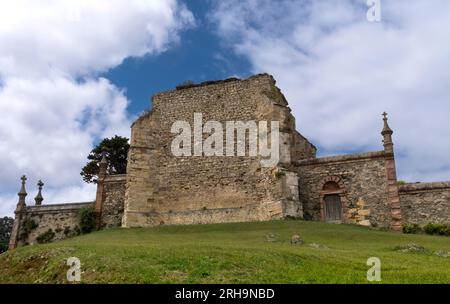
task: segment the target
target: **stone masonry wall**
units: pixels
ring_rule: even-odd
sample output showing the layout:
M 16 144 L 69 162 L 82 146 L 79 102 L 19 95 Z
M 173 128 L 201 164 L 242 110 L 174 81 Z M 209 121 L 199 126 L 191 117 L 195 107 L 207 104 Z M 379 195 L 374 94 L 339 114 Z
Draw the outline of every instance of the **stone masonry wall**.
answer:
M 359 154 L 321 158 L 306 160 L 298 162 L 297 170 L 299 178 L 299 194 L 300 200 L 303 205 L 303 210 L 305 219 L 314 220 L 323 220 L 322 210 L 323 190 L 324 184 L 329 181 L 338 183 L 342 191 L 341 195 L 341 199 L 343 203 L 343 218 L 342 222 L 385 228 L 389 227 L 390 221 L 390 207 L 387 195 L 387 186 L 385 155 L 384 151 Z
M 77 221 L 77 214 L 80 209 L 86 207 L 93 206 L 93 202 L 89 202 L 87 203 L 80 203 L 58 204 L 51 205 L 31 206 L 26 207 L 26 212 L 23 214 L 19 228 L 18 239 L 18 246 L 37 243 L 37 237 L 51 229 L 55 234 L 55 235 L 52 241 L 64 239 L 73 236 L 78 235 L 80 232 Z M 27 225 L 26 223 L 31 221 L 38 226 L 27 232 Z
M 426 183 L 404 184 L 399 187 L 399 191 L 401 206 L 402 216 L 404 223 L 424 225 L 431 223 L 450 224 L 450 182 L 440 182 L 436 183 Z
M 78 213 L 81 208 L 90 207 L 94 207 L 95 202 L 87 202 L 85 203 L 72 203 L 62 204 L 36 205 L 26 206 L 16 214 L 15 225 L 17 226 L 16 243 L 13 239 L 14 248 L 18 246 L 36 244 L 39 236 L 50 230 L 55 234 L 51 241 L 60 240 L 77 235 L 81 232 L 78 226 Z M 125 175 L 114 175 L 105 177 L 102 199 L 102 211 L 100 219 L 101 228 L 105 228 L 120 227 L 123 215 L 126 177 Z
M 187 87 L 154 95 L 152 111 L 139 119 L 133 124 L 127 170 L 127 180 L 123 226 L 127 227 L 166 224 L 185 224 L 267 220 L 285 217 L 289 213 L 293 216 L 302 216 L 302 211 L 296 193 L 292 174 L 297 174 L 282 169 L 283 164 L 289 164 L 292 158 L 315 157 L 315 148 L 307 140 L 295 131 L 295 121 L 284 97 L 276 86 L 273 78 L 266 74 L 254 76 L 245 80 L 232 79 Z M 176 135 L 170 132 L 172 124 L 176 121 L 188 121 L 192 127 L 194 113 L 203 113 L 203 123 L 213 120 L 221 122 L 224 127 L 226 121 L 280 121 L 281 142 L 280 147 L 280 165 L 273 168 L 261 168 L 260 157 L 242 157 L 208 156 L 174 157 L 171 151 L 171 142 Z
M 107 228 L 120 227 L 121 225 L 124 209 L 125 190 L 126 182 L 126 175 L 114 175 L 110 176 L 107 176 L 104 181 L 104 192 L 102 200 L 101 222 L 102 228 Z

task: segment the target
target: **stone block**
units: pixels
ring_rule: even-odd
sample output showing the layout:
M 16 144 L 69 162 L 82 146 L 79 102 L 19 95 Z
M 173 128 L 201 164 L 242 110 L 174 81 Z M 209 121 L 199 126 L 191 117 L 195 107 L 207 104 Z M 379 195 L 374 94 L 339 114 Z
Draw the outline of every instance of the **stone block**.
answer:
M 359 221 L 358 224 L 362 226 L 370 227 L 371 225 L 370 221 L 368 220 L 361 220 L 363 221 Z

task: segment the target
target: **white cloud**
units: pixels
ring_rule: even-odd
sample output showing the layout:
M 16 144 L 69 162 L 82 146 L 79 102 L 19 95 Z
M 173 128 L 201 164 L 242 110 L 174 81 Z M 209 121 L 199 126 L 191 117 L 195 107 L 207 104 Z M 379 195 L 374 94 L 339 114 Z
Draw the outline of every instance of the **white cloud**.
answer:
M 129 136 L 129 123 L 126 116 L 126 110 L 127 100 L 120 91 L 105 79 L 89 80 L 80 84 L 64 78 L 57 77 L 53 79 L 42 79 L 36 80 L 9 78 L 0 92 L 0 113 L 9 113 L 0 119 L 0 156 L 0 165 L 3 173 L 0 177 L 0 184 L 4 187 L 10 188 L 18 185 L 20 174 L 26 174 L 33 178 L 41 178 L 53 186 L 62 186 L 79 182 L 80 178 L 79 173 L 81 164 L 92 147 L 94 138 L 109 136 L 116 133 Z
M 226 0 L 217 3 L 212 19 L 217 25 L 218 33 L 230 43 L 235 52 L 248 57 L 255 72 L 267 72 L 273 74 L 289 101 L 297 122 L 298 129 L 320 147 L 325 154 L 343 153 L 354 150 L 381 149 L 381 113 L 385 110 L 389 112 L 395 140 L 400 178 L 410 180 L 450 180 L 450 123 L 449 116 L 450 60 L 450 2 L 443 0 L 382 1 L 382 23 L 371 23 L 366 20 L 366 1 L 339 0 L 293 1 L 242 1 Z
M 78 0 L 48 0 L 38 1 L 28 0 L 0 1 L 0 195 L 0 213 L 12 211 L 17 201 L 17 194 L 20 184 L 19 178 L 23 173 L 28 175 L 28 187 L 33 190 L 38 179 L 43 179 L 46 184 L 44 194 L 47 203 L 93 200 L 96 191 L 92 186 L 83 184 L 79 172 L 96 139 L 117 134 L 129 137 L 130 122 L 126 111 L 128 102 L 122 90 L 103 78 L 99 78 L 97 74 L 119 65 L 125 58 L 161 53 L 179 40 L 178 32 L 195 24 L 192 14 L 175 0 L 137 0 L 131 1 L 109 0 L 88 1 Z M 35 194 L 29 190 L 28 201 L 32 202 Z
M 0 42 L 0 70 L 2 75 L 33 75 L 37 76 L 62 73 L 75 76 L 102 71 L 120 64 L 124 58 L 165 51 L 168 44 L 177 40 L 177 31 L 193 23 L 192 14 L 174 0 L 136 0 L 132 1 L 112 0 L 98 0 L 94 1 L 82 0 L 45 0 L 41 1 L 23 0 L 9 1 L 0 1 Z

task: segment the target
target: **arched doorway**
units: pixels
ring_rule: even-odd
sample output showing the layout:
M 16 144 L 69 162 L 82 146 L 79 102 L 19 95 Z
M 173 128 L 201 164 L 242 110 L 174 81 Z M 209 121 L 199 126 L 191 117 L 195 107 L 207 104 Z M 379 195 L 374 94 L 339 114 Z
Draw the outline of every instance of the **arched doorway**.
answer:
M 321 210 L 322 220 L 333 223 L 340 223 L 344 222 L 345 206 L 345 192 L 344 185 L 341 179 L 334 176 L 326 178 L 323 182 L 320 190 L 321 194 Z

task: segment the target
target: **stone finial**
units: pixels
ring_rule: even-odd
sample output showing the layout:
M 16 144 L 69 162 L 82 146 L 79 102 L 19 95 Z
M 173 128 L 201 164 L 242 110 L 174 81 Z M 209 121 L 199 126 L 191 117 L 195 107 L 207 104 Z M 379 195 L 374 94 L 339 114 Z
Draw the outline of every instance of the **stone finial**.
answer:
M 19 198 L 18 205 L 17 203 L 16 211 L 20 211 L 21 210 L 26 206 L 25 199 L 27 195 L 27 193 L 25 187 L 26 181 L 27 179 L 25 175 L 24 174 L 21 178 L 22 183 L 21 188 L 18 194 Z
M 102 153 L 102 158 L 99 164 L 99 179 L 107 177 L 106 176 L 107 172 L 108 162 L 106 156 L 106 150 L 103 150 Z
M 42 188 L 44 185 L 44 184 L 40 179 L 37 184 L 38 186 L 38 193 L 36 197 L 35 198 L 35 205 L 40 206 L 38 205 L 42 205 L 42 201 L 44 200 L 42 196 Z
M 390 128 L 388 124 L 388 120 L 387 115 L 389 115 L 385 112 L 382 114 L 384 123 L 384 127 L 381 134 L 384 136 L 384 135 L 388 134 L 392 135 L 393 133 L 392 129 Z
M 394 151 L 392 138 L 393 130 L 389 127 L 387 115 L 388 115 L 385 111 L 382 115 L 383 117 L 384 125 L 383 129 L 381 133 L 383 137 L 383 140 L 384 150 L 389 153 L 393 153 Z
M 19 196 L 21 195 L 25 195 L 26 197 L 27 193 L 25 187 L 26 181 L 27 179 L 25 175 L 24 174 L 21 178 L 22 184 L 21 188 L 18 194 Z
M 101 163 L 107 163 L 107 159 L 106 157 L 107 153 L 106 149 L 103 149 L 102 152 L 102 158 Z

